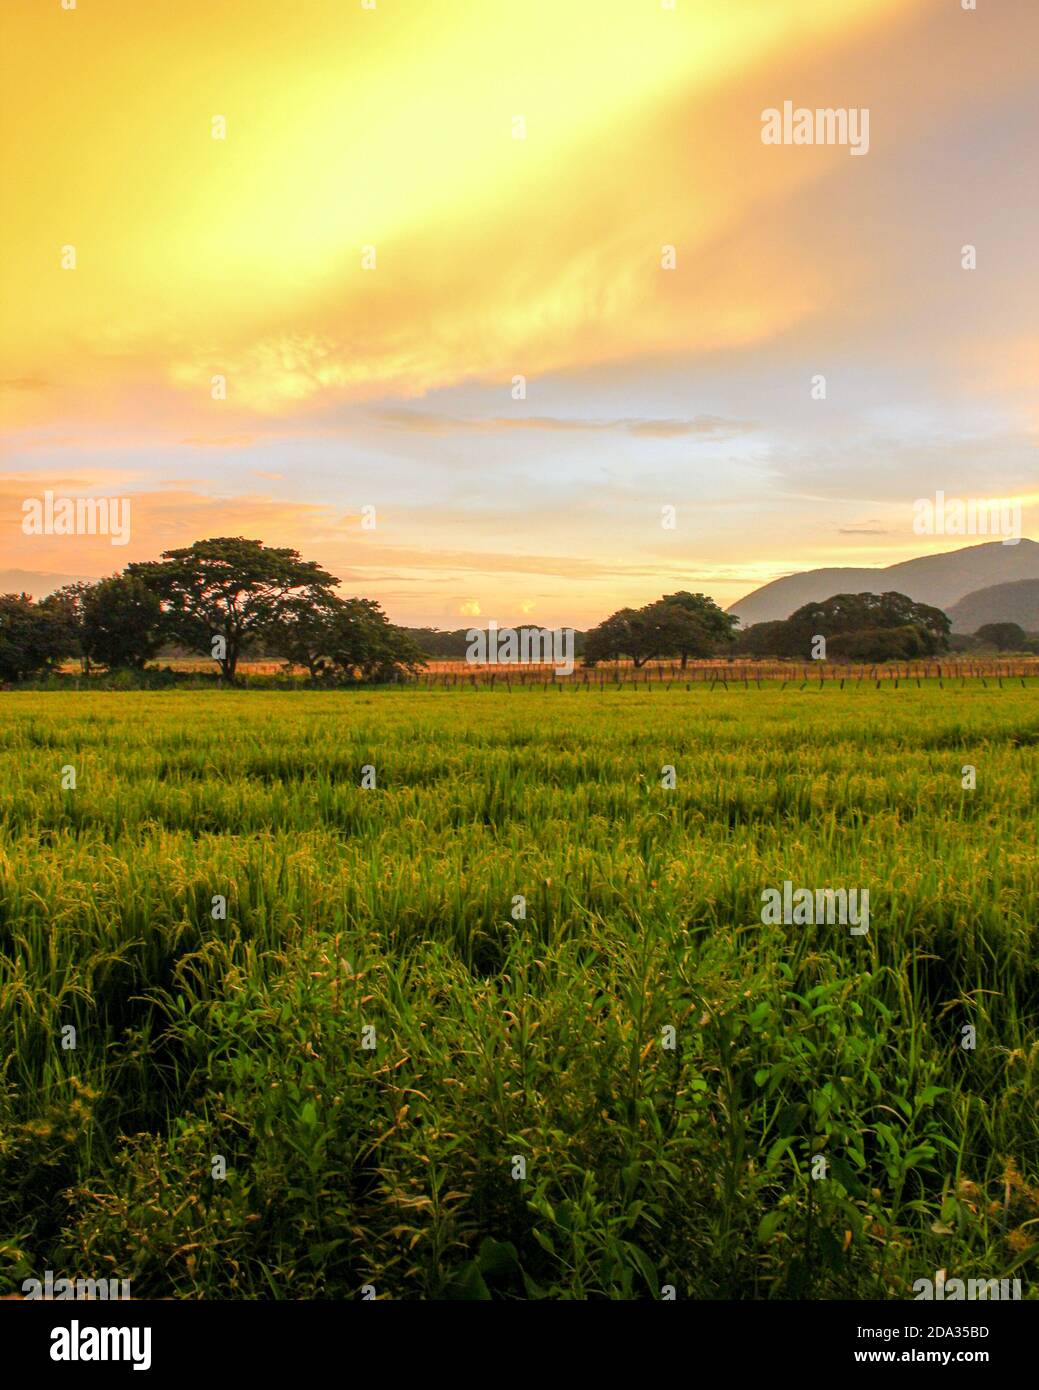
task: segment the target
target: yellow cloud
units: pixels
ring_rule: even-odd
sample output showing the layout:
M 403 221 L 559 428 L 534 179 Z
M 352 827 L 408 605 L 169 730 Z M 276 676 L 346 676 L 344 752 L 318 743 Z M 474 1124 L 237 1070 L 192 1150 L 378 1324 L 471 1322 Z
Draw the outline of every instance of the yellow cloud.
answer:
M 734 261 L 718 251 L 755 204 L 785 193 L 847 153 L 815 150 L 811 162 L 769 159 L 758 138 L 760 95 L 739 85 L 791 50 L 791 36 L 809 32 L 816 55 L 922 8 L 918 0 L 727 0 L 724 5 L 679 4 L 674 10 L 622 0 L 530 0 L 508 7 L 477 0 L 399 0 L 371 11 L 335 0 L 288 6 L 280 0 L 182 0 L 173 8 L 100 0 L 72 11 L 22 2 L 7 16 L 0 74 L 8 107 L 25 118 L 3 123 L 3 181 L 20 190 L 5 212 L 6 301 L 0 361 L 9 419 L 39 419 L 77 390 L 90 390 L 93 412 L 144 410 L 141 393 L 165 383 L 210 415 L 212 377 L 226 376 L 228 405 L 258 415 L 290 414 L 316 399 L 395 390 L 409 395 L 468 378 L 542 372 L 630 355 L 752 342 L 796 322 L 816 302 L 825 282 L 811 267 L 785 265 L 764 245 Z M 661 269 L 662 245 L 676 244 L 677 270 Z M 76 269 L 62 269 L 62 247 L 75 248 Z M 226 121 L 226 139 L 212 139 L 214 115 Z M 515 116 L 526 119 L 526 139 L 513 139 Z M 41 83 L 49 93 L 45 118 L 38 110 Z M 375 248 L 375 269 L 364 269 L 365 247 Z

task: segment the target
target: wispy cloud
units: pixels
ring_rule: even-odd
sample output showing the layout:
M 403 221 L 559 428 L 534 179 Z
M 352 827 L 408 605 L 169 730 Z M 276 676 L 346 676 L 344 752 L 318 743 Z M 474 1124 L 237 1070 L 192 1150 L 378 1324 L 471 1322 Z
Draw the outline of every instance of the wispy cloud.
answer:
M 519 415 L 512 417 L 461 417 L 414 410 L 403 407 L 378 407 L 367 411 L 370 418 L 392 427 L 433 435 L 472 433 L 494 434 L 515 431 L 533 431 L 595 433 L 624 433 L 637 436 L 657 438 L 700 436 L 721 439 L 733 437 L 753 431 L 757 426 L 748 422 L 728 420 L 706 415 L 684 420 L 635 418 L 591 419 Z
M 257 440 L 255 434 L 243 434 L 241 435 L 225 435 L 195 436 L 182 439 L 178 442 L 183 445 L 198 448 L 244 448 L 249 446 Z

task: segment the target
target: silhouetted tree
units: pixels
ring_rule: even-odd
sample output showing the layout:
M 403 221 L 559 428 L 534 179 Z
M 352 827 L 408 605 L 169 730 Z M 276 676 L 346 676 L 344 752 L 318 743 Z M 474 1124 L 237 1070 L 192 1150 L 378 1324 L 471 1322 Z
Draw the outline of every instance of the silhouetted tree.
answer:
M 637 669 L 651 660 L 679 656 L 684 667 L 689 658 L 713 655 L 719 648 L 731 644 L 737 618 L 726 615 L 708 596 L 681 591 L 638 609 L 626 608 L 615 613 L 584 635 L 584 663 L 589 666 L 605 661 L 629 658 Z
M 67 615 L 58 604 L 45 605 L 37 603 L 25 592 L 0 596 L 0 681 L 18 681 L 51 670 L 72 653 L 70 646 L 75 640 L 68 623 Z
M 87 588 L 82 598 L 81 645 L 86 657 L 112 669 L 121 668 L 141 669 L 157 652 L 163 641 L 163 619 L 161 602 L 157 594 L 137 575 L 125 574 L 103 580 Z
M 919 626 L 909 624 L 897 627 L 880 628 L 876 627 L 841 633 L 827 639 L 827 656 L 844 660 L 873 663 L 888 660 L 909 660 L 933 654 L 933 642 Z
M 951 622 L 941 609 L 915 602 L 905 595 L 895 592 L 835 595 L 822 602 L 813 602 L 802 606 L 789 617 L 783 640 L 784 654 L 806 658 L 810 655 L 813 638 L 820 635 L 827 638 L 828 651 L 832 650 L 832 639 L 840 635 L 883 629 L 910 627 L 918 630 L 920 651 L 916 655 L 928 655 L 947 648 Z
M 302 561 L 297 550 L 265 546 L 261 541 L 236 537 L 203 540 L 185 548 L 164 552 L 161 561 L 129 564 L 126 573 L 142 580 L 160 599 L 168 632 L 191 649 L 213 655 L 227 684 L 234 684 L 238 663 L 248 639 L 272 628 L 285 613 L 288 600 L 303 593 L 311 595 L 331 590 L 338 581 L 315 562 Z
M 391 624 L 378 603 L 367 599 L 353 598 L 340 602 L 331 621 L 328 653 L 334 667 L 347 678 L 376 682 L 392 680 L 402 671 L 413 672 L 426 664 L 423 654 L 407 633 Z
M 660 638 L 653 620 L 647 617 L 645 611 L 625 608 L 612 615 L 586 634 L 584 658 L 585 665 L 594 666 L 600 661 L 616 661 L 628 656 L 638 669 L 654 656 Z
M 92 585 L 87 581 L 79 581 L 61 587 L 40 601 L 40 607 L 51 615 L 63 633 L 64 657 L 76 657 L 80 659 L 83 671 L 88 674 L 90 670 L 90 657 L 84 646 L 83 615 L 86 596 Z
M 688 659 L 709 657 L 730 646 L 734 640 L 738 618 L 727 614 L 709 597 L 701 593 L 694 594 L 687 591 L 678 591 L 649 606 L 649 612 L 654 615 L 660 626 L 660 656 L 679 656 L 683 669 L 687 664 Z
M 1015 622 L 998 622 L 981 625 L 974 635 L 976 640 L 1002 651 L 1022 651 L 1027 649 L 1027 633 Z
M 780 656 L 789 654 L 786 649 L 789 640 L 786 620 L 774 620 L 754 624 L 738 633 L 736 639 L 736 649 L 739 654 L 757 657 Z
M 376 601 L 357 598 L 344 599 L 319 590 L 292 597 L 285 603 L 277 621 L 264 633 L 268 649 L 309 671 L 312 681 L 344 678 L 349 680 L 382 681 L 393 679 L 400 671 L 414 671 L 426 664 L 424 654 L 406 631 L 391 624 Z

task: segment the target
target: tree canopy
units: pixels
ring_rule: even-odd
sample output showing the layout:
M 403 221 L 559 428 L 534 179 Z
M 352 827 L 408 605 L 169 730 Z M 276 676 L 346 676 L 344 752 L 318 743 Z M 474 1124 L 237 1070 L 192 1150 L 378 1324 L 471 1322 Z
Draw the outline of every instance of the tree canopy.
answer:
M 997 622 L 981 625 L 974 635 L 976 640 L 986 645 L 992 646 L 1001 651 L 1021 651 L 1026 649 L 1028 641 L 1027 634 L 1019 624 L 1012 622 Z
M 432 651 L 465 656 L 470 630 L 452 632 L 396 627 L 374 600 L 337 594 L 338 580 L 318 563 L 304 560 L 296 550 L 238 537 L 217 537 L 165 552 L 158 561 L 132 563 L 120 574 L 99 581 L 70 584 L 36 603 L 27 593 L 0 596 L 0 681 L 31 680 L 54 670 L 70 657 L 78 657 L 88 673 L 92 666 L 140 671 L 168 645 L 212 657 L 225 683 L 235 684 L 242 655 L 263 653 L 305 669 L 314 684 L 385 682 L 420 669 Z M 733 650 L 746 656 L 809 659 L 819 636 L 826 637 L 826 656 L 851 661 L 902 660 L 931 655 L 949 646 L 950 620 L 944 612 L 896 592 L 844 594 L 804 605 L 784 621 L 760 623 L 736 633 L 737 621 L 705 594 L 681 590 L 637 608 L 621 608 L 582 636 L 585 665 L 629 659 L 637 669 L 654 660 L 710 658 Z M 1029 639 L 1016 623 L 997 623 L 980 628 L 974 640 L 1004 650 L 1027 650 Z
M 92 665 L 140 671 L 167 643 L 214 658 L 224 682 L 234 684 L 242 654 L 260 647 L 306 668 L 313 680 L 386 681 L 425 664 L 424 655 L 404 630 L 393 625 L 374 600 L 339 597 L 334 591 L 339 581 L 315 562 L 304 561 L 294 549 L 265 546 L 261 541 L 227 537 L 199 541 L 188 547 L 166 551 L 159 561 L 130 563 L 122 574 L 95 582 L 68 585 L 36 603 L 28 594 L 0 596 L 0 681 L 26 680 L 54 669 L 70 657 L 79 657 L 88 673 Z
M 738 635 L 738 651 L 756 656 L 774 656 L 806 659 L 811 658 L 816 637 L 827 638 L 827 655 L 853 660 L 907 659 L 936 653 L 947 648 L 951 623 L 941 609 L 915 602 L 905 595 L 893 591 L 884 593 L 837 594 L 823 601 L 807 603 L 784 620 L 753 625 Z
M 193 649 L 212 653 L 226 682 L 233 685 L 243 648 L 248 639 L 276 626 L 285 614 L 290 599 L 306 596 L 314 601 L 330 592 L 338 581 L 315 562 L 302 560 L 295 549 L 264 546 L 262 541 L 223 537 L 195 542 L 189 547 L 164 552 L 160 561 L 130 564 L 125 573 L 142 581 L 160 600 L 167 632 Z
M 381 681 L 392 680 L 401 671 L 413 672 L 425 663 L 422 652 L 406 631 L 391 624 L 377 602 L 361 598 L 345 599 L 322 591 L 288 598 L 280 615 L 267 629 L 268 647 L 294 664 L 306 667 L 313 681 L 335 679 Z
M 6 682 L 23 680 L 50 670 L 64 659 L 74 638 L 66 609 L 61 603 L 34 603 L 31 597 L 24 593 L 0 595 L 0 679 Z
M 157 594 L 137 576 L 127 574 L 109 578 L 87 587 L 81 598 L 81 651 L 87 660 L 114 669 L 118 668 L 141 669 L 158 651 L 163 641 L 161 602 Z
M 726 614 L 708 596 L 680 591 L 637 609 L 623 608 L 585 635 L 584 662 L 591 667 L 602 661 L 629 659 L 637 669 L 651 660 L 679 657 L 684 667 L 690 658 L 711 656 L 730 645 L 734 639 L 733 628 L 738 620 Z

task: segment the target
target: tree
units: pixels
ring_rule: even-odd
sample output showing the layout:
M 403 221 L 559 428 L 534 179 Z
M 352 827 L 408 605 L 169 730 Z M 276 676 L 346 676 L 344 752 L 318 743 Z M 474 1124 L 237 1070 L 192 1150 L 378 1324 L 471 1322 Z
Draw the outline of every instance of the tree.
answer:
M 654 621 L 646 616 L 646 610 L 625 608 L 605 619 L 603 623 L 589 631 L 586 636 L 584 658 L 585 665 L 594 667 L 599 661 L 618 660 L 626 655 L 638 669 L 655 655 L 659 637 Z
M 39 606 L 49 614 L 64 634 L 65 655 L 79 657 L 84 673 L 89 674 L 90 658 L 83 645 L 83 617 L 85 597 L 92 585 L 86 581 L 80 581 L 63 586 L 41 600 Z
M 826 637 L 828 656 L 858 660 L 906 659 L 933 654 L 948 647 L 950 622 L 942 610 L 914 602 L 902 593 L 890 592 L 879 595 L 870 593 L 834 595 L 830 599 L 805 604 L 784 621 L 756 623 L 738 635 L 738 651 L 752 655 L 809 659 L 815 637 Z
M 314 683 L 331 669 L 328 659 L 333 619 L 343 600 L 322 589 L 288 597 L 281 606 L 280 612 L 264 634 L 267 649 L 293 665 L 305 667 Z
M 873 663 L 888 660 L 909 660 L 932 654 L 931 644 L 918 626 L 909 624 L 897 627 L 874 627 L 838 634 L 828 640 L 827 653 L 830 658 Z
M 142 580 L 159 598 L 170 634 L 192 649 L 213 655 L 227 684 L 234 684 L 238 662 L 249 639 L 273 628 L 285 614 L 290 598 L 328 592 L 339 582 L 315 562 L 303 562 L 295 549 L 268 547 L 258 540 L 224 537 L 198 541 L 190 547 L 163 552 L 161 561 L 129 564 L 126 573 Z
M 828 648 L 832 650 L 832 639 L 842 635 L 885 629 L 913 627 L 919 635 L 919 651 L 913 655 L 930 655 L 947 647 L 951 622 L 942 610 L 912 601 L 908 596 L 894 591 L 878 595 L 870 593 L 836 595 L 824 601 L 808 603 L 797 610 L 786 620 L 786 632 L 781 635 L 782 654 L 806 658 L 810 655 L 813 639 L 820 635 L 827 638 Z
M 756 657 L 783 656 L 788 654 L 789 630 L 785 620 L 773 620 L 754 624 L 738 633 L 736 640 L 738 653 Z
M 107 579 L 87 588 L 82 600 L 82 648 L 88 661 L 93 660 L 111 669 L 126 667 L 141 670 L 162 644 L 162 606 L 158 596 L 138 575 L 124 574 Z
M 654 659 L 679 655 L 684 667 L 689 657 L 711 656 L 721 645 L 732 643 L 737 619 L 725 614 L 708 596 L 681 591 L 637 609 L 626 608 L 616 612 L 586 634 L 584 645 L 584 663 L 592 667 L 600 661 L 630 658 L 637 669 Z
M 0 680 L 9 681 L 21 680 L 51 669 L 72 653 L 75 639 L 60 605 L 36 604 L 27 593 L 0 595 Z
M 1001 651 L 1022 651 L 1026 649 L 1027 633 L 1015 622 L 998 622 L 981 625 L 974 635 L 976 640 L 996 648 Z
M 343 599 L 319 590 L 288 599 L 280 616 L 265 634 L 269 648 L 294 664 L 305 666 L 314 682 L 339 677 L 350 680 L 379 681 L 391 680 L 401 671 L 414 671 L 426 664 L 424 654 L 406 631 L 391 624 L 377 602 L 360 598 Z
M 713 655 L 721 648 L 731 645 L 735 639 L 735 628 L 739 621 L 736 616 L 725 614 L 712 599 L 701 593 L 694 594 L 687 591 L 678 591 L 649 606 L 649 611 L 655 615 L 661 626 L 659 656 L 679 656 L 684 669 L 690 657 L 701 658 Z
M 914 601 L 904 594 L 889 591 L 881 595 L 876 611 L 879 615 L 879 627 L 897 627 L 909 625 L 922 629 L 929 637 L 932 652 L 944 649 L 948 644 L 948 637 L 951 630 L 951 621 L 946 613 L 939 608 Z
M 372 600 L 354 598 L 341 602 L 334 613 L 330 627 L 328 654 L 335 668 L 348 679 L 382 682 L 394 679 L 402 671 L 414 672 L 426 664 L 423 653 L 407 633 L 391 624 L 378 603 Z

